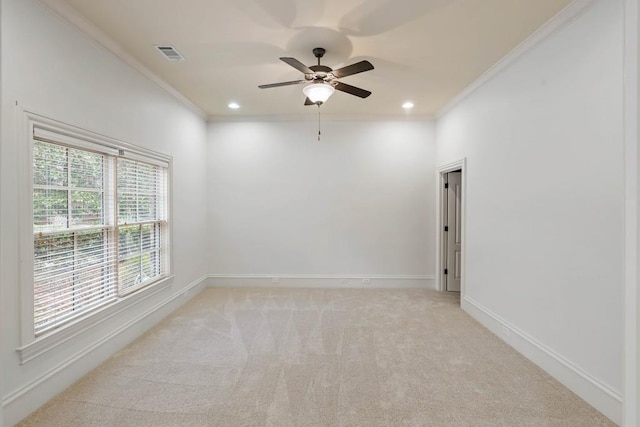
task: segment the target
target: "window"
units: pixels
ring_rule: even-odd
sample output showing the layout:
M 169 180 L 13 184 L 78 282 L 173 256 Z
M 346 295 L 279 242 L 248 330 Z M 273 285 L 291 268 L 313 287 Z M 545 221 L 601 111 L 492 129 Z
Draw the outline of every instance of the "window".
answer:
M 165 173 L 160 167 L 125 159 L 117 159 L 117 190 L 119 249 L 119 290 L 122 295 L 133 291 L 162 275 L 164 267 L 162 249 L 166 200 L 165 199 Z
M 167 276 L 169 272 L 168 235 L 168 163 L 137 152 L 120 149 L 34 127 L 32 143 L 33 180 L 33 335 L 37 337 L 122 298 Z
M 109 218 L 108 205 L 110 197 L 106 185 L 109 174 L 109 158 L 101 154 L 34 140 L 33 145 L 33 215 L 34 247 L 34 328 L 36 334 L 44 332 L 68 319 L 114 299 L 116 295 L 114 228 Z

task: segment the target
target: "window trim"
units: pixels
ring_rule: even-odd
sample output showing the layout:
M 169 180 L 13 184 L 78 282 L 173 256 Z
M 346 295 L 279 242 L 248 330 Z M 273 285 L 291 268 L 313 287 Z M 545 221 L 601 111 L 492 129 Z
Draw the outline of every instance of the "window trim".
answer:
M 164 289 L 173 282 L 173 269 L 172 160 L 171 156 L 102 135 L 37 114 L 18 107 L 20 126 L 18 161 L 20 166 L 18 184 L 18 219 L 20 267 L 19 289 L 20 297 L 20 346 L 17 350 L 21 365 L 43 354 L 62 343 L 91 329 L 117 314 L 143 301 Z M 151 284 L 126 295 L 122 296 L 63 325 L 36 337 L 34 330 L 34 291 L 33 280 L 34 276 L 33 231 L 33 154 L 32 143 L 35 131 L 40 136 L 57 136 L 51 142 L 73 146 L 138 161 L 143 161 L 167 168 L 167 204 L 166 219 L 168 226 L 166 231 L 167 243 L 166 248 L 167 256 L 166 274 Z
M 82 315 L 57 329 L 51 331 L 40 336 L 31 342 L 16 349 L 19 356 L 21 366 L 22 365 L 46 353 L 61 344 L 95 327 L 153 296 L 170 286 L 173 282 L 174 276 L 166 276 L 156 282 L 137 291 L 122 297 L 118 297 L 113 301 L 98 308 Z

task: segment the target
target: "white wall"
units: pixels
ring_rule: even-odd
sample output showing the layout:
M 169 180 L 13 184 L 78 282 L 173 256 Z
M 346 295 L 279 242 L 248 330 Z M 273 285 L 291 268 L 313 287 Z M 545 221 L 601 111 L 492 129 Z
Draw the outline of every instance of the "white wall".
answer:
M 0 59 L 2 56 L 2 10 L 3 8 L 1 0 L 0 2 Z M 1 98 L 2 96 L 2 88 L 0 83 L 0 130 L 3 128 L 2 106 Z M 0 403 L 0 427 L 4 425 L 3 418 L 4 420 L 4 412 L 2 403 Z M 0 390 L 4 390 L 4 377 L 3 370 L 0 368 Z M 0 307 L 2 306 L 3 300 L 2 281 L 4 280 L 0 274 Z M 0 343 L 3 342 L 3 337 L 2 326 L 3 322 L 0 317 Z M 2 177 L 0 173 L 0 200 L 2 200 Z M 0 350 L 0 366 L 4 366 L 2 364 L 3 356 Z M 0 82 L 2 81 L 2 68 L 0 64 Z M 2 258 L 2 253 L 3 249 L 0 244 L 0 261 Z M 0 148 L 0 166 L 2 163 L 2 151 Z M 2 211 L 0 208 L 0 225 L 2 221 Z M 1 260 L 0 262 L 0 269 L 1 267 Z M 1 141 L 1 134 L 0 139 Z
M 209 203 L 208 216 L 211 227 L 209 264 L 211 273 L 220 274 L 360 276 L 365 277 L 388 276 L 433 276 L 435 253 L 435 186 L 434 181 L 435 143 L 432 123 L 411 121 L 325 121 L 322 125 L 322 141 L 316 141 L 317 122 L 260 121 L 246 122 L 214 122 L 209 124 Z M 390 282 L 375 278 L 372 285 L 384 286 Z M 432 286 L 434 280 L 430 279 L 417 284 Z M 357 285 L 355 278 L 349 285 Z
M 640 384 L 640 360 L 639 356 L 640 336 L 640 295 L 639 290 L 640 266 L 638 262 L 640 237 L 638 230 L 640 219 L 639 199 L 640 179 L 638 168 L 640 158 L 638 149 L 640 98 L 639 52 L 640 40 L 640 12 L 638 0 L 624 0 L 625 13 L 624 60 L 624 118 L 625 126 L 624 130 L 625 184 L 625 300 L 624 311 L 625 315 L 624 332 L 625 347 L 624 386 L 624 417 L 622 426 L 634 426 L 640 424 L 640 396 L 637 389 Z
M 179 301 L 174 302 L 144 319 L 64 369 L 65 365 L 108 334 L 180 292 L 207 273 L 206 259 L 200 255 L 206 250 L 206 230 L 207 218 L 200 197 L 206 193 L 206 125 L 204 120 L 153 83 L 48 10 L 35 0 L 2 0 L 1 47 L 2 78 L 1 189 L 1 278 L 2 290 L 1 325 L 4 384 L 2 390 L 6 424 L 11 425 L 41 404 L 110 354 L 167 314 Z M 30 285 L 20 283 L 18 275 L 18 169 L 18 146 L 27 142 L 17 138 L 16 100 L 25 109 L 99 133 L 168 154 L 173 155 L 173 214 L 174 226 L 173 255 L 175 279 L 170 287 L 136 307 L 24 365 L 19 365 L 16 349 L 19 345 L 19 287 Z
M 524 338 L 541 351 L 539 363 L 565 363 L 568 372 L 555 373 L 593 404 L 612 418 L 620 420 L 619 408 L 605 402 L 608 395 L 619 402 L 622 385 L 622 276 L 623 254 L 622 23 L 622 2 L 617 0 L 599 0 L 584 14 L 541 43 L 448 112 L 437 123 L 437 164 L 441 165 L 467 157 L 466 308 L 487 323 L 502 322 L 516 329 L 516 339 Z M 583 374 L 594 390 L 572 384 L 571 375 L 576 379 Z M 543 349 L 549 351 L 555 361 L 544 361 Z

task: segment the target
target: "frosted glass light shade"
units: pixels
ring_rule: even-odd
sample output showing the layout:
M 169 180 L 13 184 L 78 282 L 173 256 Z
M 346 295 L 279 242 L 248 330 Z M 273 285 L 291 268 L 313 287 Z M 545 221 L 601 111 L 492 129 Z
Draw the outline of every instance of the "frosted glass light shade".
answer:
M 323 103 L 327 101 L 329 97 L 333 94 L 335 90 L 333 86 L 329 84 L 323 83 L 311 83 L 313 84 L 306 85 L 303 89 L 303 93 L 314 103 Z

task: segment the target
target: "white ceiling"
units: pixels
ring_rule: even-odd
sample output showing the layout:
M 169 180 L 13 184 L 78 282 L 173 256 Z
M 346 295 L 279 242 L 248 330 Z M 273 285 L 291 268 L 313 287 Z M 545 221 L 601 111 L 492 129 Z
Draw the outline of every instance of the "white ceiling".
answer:
M 472 82 L 568 4 L 569 0 L 232 0 L 64 0 L 114 40 L 131 55 L 211 116 L 315 115 L 316 107 L 303 107 L 302 85 L 260 90 L 257 85 L 304 78 L 301 73 L 278 59 L 283 56 L 294 57 L 308 65 L 316 64 L 311 49 L 322 46 L 328 51 L 321 63 L 335 69 L 364 59 L 373 63 L 375 70 L 343 78 L 343 82 L 372 91 L 370 98 L 362 99 L 337 91 L 322 108 L 323 113 L 354 116 L 403 115 L 401 104 L 408 99 L 416 103 L 411 115 L 434 115 Z M 153 45 L 173 45 L 188 59 L 183 62 L 168 62 Z M 240 110 L 231 110 L 226 106 L 231 100 L 241 104 Z

